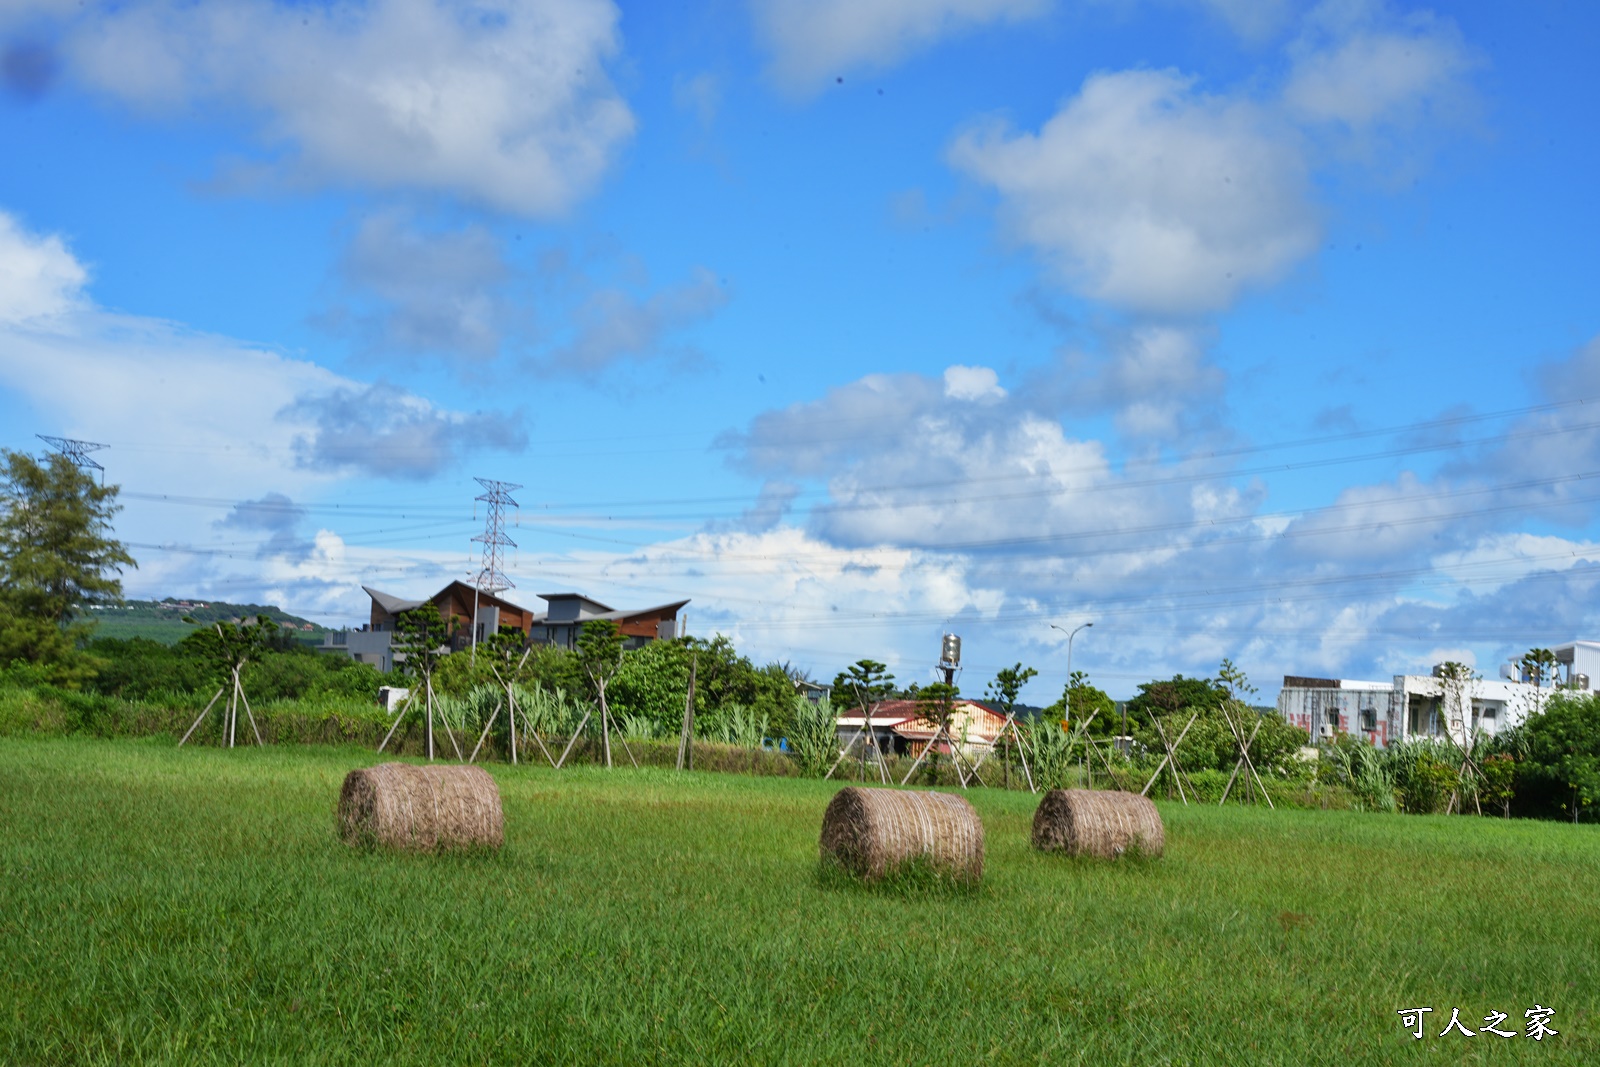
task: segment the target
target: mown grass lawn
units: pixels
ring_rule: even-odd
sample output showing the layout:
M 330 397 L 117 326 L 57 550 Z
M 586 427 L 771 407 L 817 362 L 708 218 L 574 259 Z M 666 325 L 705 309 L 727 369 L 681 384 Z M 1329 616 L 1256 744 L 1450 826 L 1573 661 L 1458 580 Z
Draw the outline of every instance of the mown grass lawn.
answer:
M 362 749 L 175 749 L 168 740 L 4 739 L 0 745 L 0 1053 L 5 1063 L 1200 1063 L 1600 1063 L 1600 828 L 1551 823 L 1162 805 L 1169 846 L 1164 859 L 1100 864 L 1036 855 L 1027 847 L 1034 797 L 979 789 L 970 794 L 987 827 L 987 876 L 978 892 L 840 887 L 819 876 L 815 847 L 832 782 L 650 772 L 492 767 L 504 797 L 507 846 L 496 855 L 426 857 L 352 853 L 333 836 L 333 807 L 344 772 L 378 759 Z M 1519 1029 L 1534 1003 L 1554 1008 L 1555 1038 L 1439 1037 L 1455 1006 L 1471 1028 L 1498 1009 Z M 1431 1005 L 1426 1040 L 1411 1039 L 1396 1009 Z

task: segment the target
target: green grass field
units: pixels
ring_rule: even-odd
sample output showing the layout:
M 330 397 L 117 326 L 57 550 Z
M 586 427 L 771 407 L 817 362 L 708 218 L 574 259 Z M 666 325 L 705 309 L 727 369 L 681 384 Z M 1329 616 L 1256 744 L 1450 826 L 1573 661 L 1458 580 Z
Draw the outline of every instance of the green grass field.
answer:
M 1220 1063 L 1600 1063 L 1600 827 L 1485 819 L 1162 806 L 1169 848 L 1163 859 L 1084 863 L 1030 852 L 1032 796 L 974 790 L 989 844 L 981 890 L 840 885 L 818 874 L 817 835 L 833 782 L 668 772 L 491 768 L 503 791 L 507 845 L 499 854 L 424 857 L 349 851 L 334 838 L 333 809 L 344 772 L 378 759 L 360 748 L 176 749 L 166 740 L 0 739 L 0 1059 L 7 1063 Z M 1438 1037 L 1455 1006 L 1473 1028 L 1494 1008 L 1519 1028 L 1534 1002 L 1553 1008 L 1557 1038 Z M 1431 1005 L 1426 1040 L 1410 1038 L 1396 1009 Z

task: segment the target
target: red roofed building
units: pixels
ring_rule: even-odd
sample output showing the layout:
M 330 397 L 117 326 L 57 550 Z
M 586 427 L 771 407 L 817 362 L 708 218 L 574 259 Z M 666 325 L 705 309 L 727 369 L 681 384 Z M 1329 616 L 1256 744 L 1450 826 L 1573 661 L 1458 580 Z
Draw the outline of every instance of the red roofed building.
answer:
M 916 699 L 896 699 L 877 702 L 872 708 L 871 727 L 879 746 L 886 754 L 919 756 L 937 731 L 937 725 L 923 717 L 924 704 Z M 953 702 L 950 731 L 967 754 L 991 748 L 1005 722 L 1005 715 L 983 702 L 957 697 Z M 849 745 L 864 728 L 867 720 L 858 705 L 837 716 L 837 731 L 842 744 Z M 942 740 L 937 748 L 940 753 L 949 754 L 949 744 Z

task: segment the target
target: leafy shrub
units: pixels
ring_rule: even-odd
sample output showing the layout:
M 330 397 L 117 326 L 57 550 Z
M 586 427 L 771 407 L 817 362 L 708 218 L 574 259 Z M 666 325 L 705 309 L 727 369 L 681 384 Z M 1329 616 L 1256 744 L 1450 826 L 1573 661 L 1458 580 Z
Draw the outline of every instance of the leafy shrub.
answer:
M 1018 722 L 1023 752 L 1029 763 L 1035 786 L 1041 790 L 1067 787 L 1077 783 L 1077 758 L 1071 736 L 1058 722 L 1041 717 L 1026 723 Z
M 1355 807 L 1359 810 L 1393 812 L 1399 810 L 1400 801 L 1391 751 L 1379 749 L 1368 741 L 1342 734 L 1334 743 L 1323 750 L 1322 756 L 1334 780 L 1349 790 L 1355 799 Z
M 1563 817 L 1576 822 L 1595 815 L 1595 805 L 1600 804 L 1600 694 L 1562 692 L 1549 700 L 1543 711 L 1530 716 L 1520 728 L 1515 739 L 1526 752 L 1518 767 L 1515 790 L 1518 806 L 1527 813 L 1545 817 Z
M 836 714 L 830 700 L 824 699 L 814 703 L 802 696 L 796 695 L 794 699 L 790 730 L 788 736 L 790 750 L 803 775 L 819 778 L 826 773 L 838 755 L 839 745 Z
M 1505 817 L 1509 817 L 1511 805 L 1514 798 L 1517 767 L 1514 757 L 1510 753 L 1499 752 L 1488 755 L 1478 762 L 1482 777 L 1482 799 L 1485 804 L 1499 808 Z
M 742 748 L 759 748 L 768 734 L 769 718 L 752 707 L 738 703 L 730 703 L 716 709 L 704 719 L 696 719 L 696 731 L 701 737 Z
M 1461 783 L 1456 767 L 1456 752 L 1448 741 L 1419 739 L 1392 743 L 1387 750 L 1388 762 L 1403 810 L 1415 814 L 1437 813 L 1445 810 L 1452 794 L 1456 792 Z

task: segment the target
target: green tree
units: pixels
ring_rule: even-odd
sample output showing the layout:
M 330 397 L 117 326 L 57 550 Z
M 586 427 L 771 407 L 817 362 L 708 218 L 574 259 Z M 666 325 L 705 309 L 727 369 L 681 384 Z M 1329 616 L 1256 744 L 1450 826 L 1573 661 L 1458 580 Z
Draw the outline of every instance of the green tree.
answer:
M 397 670 L 425 684 L 431 683 L 433 675 L 446 651 L 450 635 L 450 628 L 440 614 L 436 605 L 430 601 L 396 616 L 392 646 Z
M 1218 681 L 1204 678 L 1187 678 L 1178 673 L 1171 680 L 1146 682 L 1138 686 L 1139 694 L 1127 703 L 1129 716 L 1169 715 L 1185 710 L 1201 710 L 1214 709 L 1231 696 L 1228 688 Z
M 648 720 L 660 736 L 676 737 L 681 729 L 693 651 L 679 639 L 656 640 L 636 650 L 626 652 L 615 676 L 608 684 L 608 701 L 618 716 L 641 717 Z M 699 669 L 696 663 L 696 682 L 699 689 Z
M 219 622 L 198 628 L 179 643 L 179 649 L 204 661 L 213 680 L 220 684 L 231 679 L 232 672 L 257 659 L 278 644 L 279 629 L 267 615 L 258 615 L 256 619 L 237 623 Z M 184 622 L 193 622 L 192 617 L 185 617 Z
M 452 627 L 440 614 L 436 604 L 430 601 L 396 616 L 393 650 L 397 670 L 420 682 L 422 690 L 420 708 L 426 727 L 426 752 L 430 761 L 435 755 L 434 721 L 438 697 L 434 690 L 434 676 L 447 652 L 447 645 Z M 417 694 L 413 693 L 408 708 L 399 715 L 379 748 L 380 753 L 411 708 L 419 708 Z M 462 757 L 460 748 L 446 717 L 446 731 L 458 758 Z
M 1020 661 L 1012 667 L 1003 668 L 997 672 L 995 679 L 986 688 L 985 699 L 996 706 L 997 710 L 1005 717 L 1011 715 L 1021 691 L 1028 681 L 1037 676 L 1038 671 L 1031 667 L 1024 668 Z
M 96 677 L 104 662 L 100 658 L 86 654 L 78 647 L 87 627 L 64 630 L 49 620 L 18 613 L 0 596 L 0 671 L 11 665 L 27 664 L 32 676 L 43 682 L 69 689 L 79 689 Z
M 120 542 L 109 536 L 110 520 L 120 508 L 115 502 L 120 487 L 98 485 L 93 477 L 59 454 L 42 464 L 26 454 L 5 450 L 0 457 L 0 583 L 12 607 L 20 613 L 46 619 L 64 628 L 95 605 L 121 602 L 121 571 L 137 565 Z
M 1551 650 L 1544 648 L 1533 648 L 1523 655 L 1518 662 L 1523 674 L 1532 680 L 1536 687 L 1542 688 L 1547 681 L 1553 682 L 1558 668 L 1558 660 Z
M 1114 713 L 1117 705 L 1104 690 L 1089 684 L 1086 673 L 1082 671 L 1073 671 L 1063 691 L 1061 698 L 1044 709 L 1041 718 L 1057 723 L 1068 722 L 1074 729 L 1079 723 L 1089 722 L 1088 733 L 1096 737 L 1107 737 L 1115 734 L 1120 723 Z
M 578 638 L 578 659 L 588 686 L 601 712 L 599 727 L 602 750 L 605 766 L 612 767 L 611 732 L 614 725 L 621 725 L 607 701 L 607 686 L 622 664 L 623 647 L 625 639 L 616 623 L 611 620 L 600 619 L 588 621 L 583 625 Z
M 92 662 L 77 655 L 79 645 L 87 639 L 91 625 L 79 620 L 95 605 L 120 603 L 122 570 L 137 565 L 122 543 L 110 536 L 110 521 L 117 511 L 118 486 L 103 487 L 61 454 L 42 462 L 22 453 L 0 449 L 0 666 L 17 661 L 56 666 L 63 680 L 73 684 L 92 674 Z
M 1535 815 L 1562 812 L 1576 822 L 1600 800 L 1600 694 L 1561 693 L 1551 698 L 1544 711 L 1530 717 L 1520 728 L 1527 755 L 1519 764 L 1516 793 L 1520 803 L 1525 801 Z
M 885 664 L 868 658 L 863 658 L 837 674 L 834 680 L 833 689 L 842 703 L 863 707 L 888 698 L 895 693 L 894 675 L 889 673 Z
M 583 623 L 577 643 L 579 663 L 589 684 L 591 693 L 598 699 L 603 695 L 605 686 L 620 667 L 625 639 L 616 622 L 605 618 Z
M 1230 658 L 1224 657 L 1220 664 L 1217 681 L 1226 690 L 1228 698 L 1242 703 L 1248 697 L 1257 693 L 1257 689 L 1251 685 L 1245 672 L 1234 665 Z

